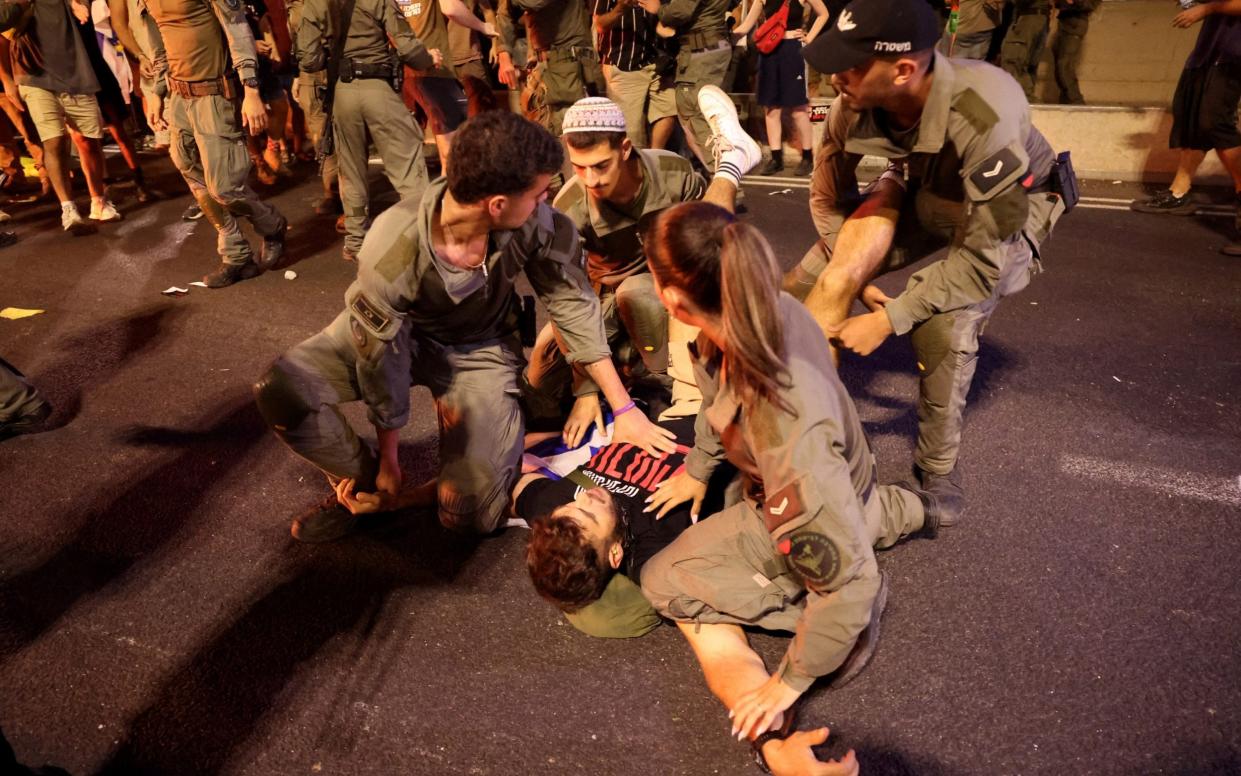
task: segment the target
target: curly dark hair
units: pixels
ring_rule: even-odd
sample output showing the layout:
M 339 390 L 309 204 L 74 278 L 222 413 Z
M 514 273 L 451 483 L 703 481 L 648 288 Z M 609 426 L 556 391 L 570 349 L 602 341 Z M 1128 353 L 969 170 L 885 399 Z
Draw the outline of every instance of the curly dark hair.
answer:
M 457 131 L 452 141 L 451 158 L 447 173 L 448 188 L 454 199 L 463 204 L 475 203 L 489 196 L 516 195 L 529 189 L 539 174 L 553 174 L 560 171 L 564 156 L 561 143 L 541 126 L 518 115 L 504 111 L 485 111 L 466 121 Z
M 558 516 L 554 513 L 546 518 L 532 522 L 526 553 L 526 564 L 536 591 L 544 598 L 566 613 L 576 612 L 601 597 L 614 571 L 584 534 L 579 524 L 567 516 Z
M 571 132 L 563 135 L 563 140 L 572 148 L 578 150 L 590 149 L 605 142 L 613 150 L 619 149 L 622 143 L 627 136 L 625 132 L 589 131 L 584 132 Z

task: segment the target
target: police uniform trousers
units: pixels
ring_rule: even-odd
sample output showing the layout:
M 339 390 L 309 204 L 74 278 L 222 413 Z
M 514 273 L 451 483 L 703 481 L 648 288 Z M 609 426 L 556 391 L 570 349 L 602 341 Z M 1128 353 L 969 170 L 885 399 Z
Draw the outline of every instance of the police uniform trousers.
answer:
M 698 106 L 698 93 L 704 85 L 714 85 L 722 88 L 732 57 L 732 47 L 725 39 L 707 48 L 692 51 L 684 44 L 678 53 L 675 81 L 676 106 L 682 126 L 691 133 L 710 161 L 710 153 L 707 145 L 712 136 L 710 127 Z
M 298 97 L 297 102 L 305 117 L 305 125 L 313 146 L 317 149 L 325 129 L 327 118 L 321 89 L 326 85 L 326 71 L 315 73 L 299 73 L 297 77 L 298 83 Z M 324 194 L 332 197 L 338 189 L 338 169 L 335 154 L 330 154 L 323 161 L 321 168 Z
M 776 550 L 761 514 L 750 501 L 745 499 L 692 526 L 642 567 L 641 582 L 643 592 L 660 614 L 678 622 L 721 623 L 754 626 L 768 630 L 796 631 L 805 606 L 805 585 Z M 923 505 L 914 493 L 894 485 L 874 486 L 863 510 L 868 541 L 877 549 L 890 547 L 903 537 L 922 528 L 924 521 Z
M 488 533 L 503 525 L 523 449 L 524 421 L 519 408 L 517 380 L 523 360 L 518 337 L 454 347 L 416 336 L 411 339 L 410 384 L 429 387 L 436 406 L 439 430 L 438 516 L 442 524 L 451 529 Z M 324 471 L 333 482 L 346 477 L 359 481 L 359 490 L 372 491 L 379 464 L 373 444 L 360 438 L 341 412 L 339 405 L 364 398 L 359 385 L 356 351 L 350 333 L 350 314 L 345 310 L 328 327 L 281 356 L 256 388 L 258 404 L 272 430 L 296 453 Z
M 172 134 L 170 152 L 173 162 L 182 175 L 205 216 L 218 232 L 217 249 L 225 263 L 244 264 L 252 259 L 253 253 L 236 219 L 242 216 L 247 217 L 260 235 L 271 236 L 282 232 L 287 224 L 285 218 L 272 206 L 262 201 L 247 183 L 251 163 L 238 117 L 239 105 L 221 94 L 186 98 L 173 91 L 169 98 L 169 111 Z
M 1006 35 L 1001 48 L 1000 57 L 1002 68 L 1017 80 L 1029 101 L 1034 101 L 1035 81 L 1038 67 L 1047 39 L 1049 24 L 1049 19 L 1046 13 L 1016 15 Z
M 1081 51 L 1089 26 L 1090 14 L 1066 14 L 1062 12 L 1057 16 L 1057 29 L 1051 45 L 1054 63 L 1054 73 L 1059 91 L 1060 104 L 1070 104 L 1078 105 L 1086 104 L 1078 82 L 1077 70 L 1081 57 Z
M 615 357 L 620 347 L 627 342 L 637 351 L 647 371 L 655 375 L 667 375 L 669 356 L 668 342 L 669 316 L 655 291 L 653 277 L 649 272 L 640 272 L 625 279 L 615 287 L 605 287 L 600 294 L 601 314 L 609 347 Z M 535 418 L 555 418 L 561 415 L 561 401 L 572 381 L 572 370 L 558 344 L 552 327 L 549 323 L 540 332 L 532 351 L 529 365 L 523 374 L 522 394 L 528 411 Z M 617 359 L 628 364 L 629 358 Z
M 575 102 L 587 96 L 601 96 L 606 94 L 606 85 L 596 51 L 592 48 L 574 48 L 550 49 L 542 55 L 527 79 L 523 109 L 526 117 L 545 127 L 558 139 L 561 135 L 564 114 Z
M 980 336 L 1000 299 L 1023 289 L 1040 269 L 1036 253 L 1063 211 L 1063 203 L 1057 195 L 1032 193 L 1029 198 L 1029 213 L 1024 230 L 1001 243 L 1004 253 L 999 280 L 989 297 L 973 305 L 935 315 L 914 327 L 910 337 L 919 368 L 918 436 L 914 463 L 925 472 L 947 476 L 955 467 L 959 453 L 965 403 L 976 367 Z M 907 197 L 899 218 L 892 249 L 876 274 L 882 274 L 917 262 L 946 246 L 955 222 L 959 220 L 960 203 L 937 205 L 935 197 Z M 828 255 L 821 241 L 811 248 L 795 271 L 802 284 L 808 289 L 827 266 Z
M 365 78 L 337 82 L 332 115 L 337 159 L 340 173 L 340 192 L 344 210 L 346 231 L 345 246 L 355 252 L 361 249 L 368 215 L 368 136 L 374 143 L 382 159 L 385 174 L 402 200 L 420 198 L 429 181 L 424 160 L 423 135 L 399 95 L 386 79 Z
M 46 402 L 36 388 L 29 383 L 20 372 L 4 359 L 0 359 L 0 425 L 38 414 L 46 406 Z

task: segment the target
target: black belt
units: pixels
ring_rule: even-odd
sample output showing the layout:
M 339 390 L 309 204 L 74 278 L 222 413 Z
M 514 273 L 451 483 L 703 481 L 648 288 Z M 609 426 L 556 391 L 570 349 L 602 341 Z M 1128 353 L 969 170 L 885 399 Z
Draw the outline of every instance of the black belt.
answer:
M 339 80 L 346 83 L 356 80 L 369 79 L 378 79 L 391 80 L 394 76 L 394 69 L 388 64 L 355 63 L 351 60 L 346 60 L 339 75 Z
M 678 41 L 682 48 L 692 53 L 716 48 L 720 42 L 725 39 L 725 34 L 721 31 L 711 31 L 709 32 L 693 32 L 679 37 Z

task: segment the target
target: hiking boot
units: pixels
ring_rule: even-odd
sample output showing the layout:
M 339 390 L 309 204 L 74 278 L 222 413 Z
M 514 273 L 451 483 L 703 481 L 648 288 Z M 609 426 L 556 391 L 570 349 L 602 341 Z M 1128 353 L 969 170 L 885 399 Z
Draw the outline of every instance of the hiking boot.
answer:
M 122 220 L 123 217 L 111 202 L 106 199 L 101 200 L 92 200 L 89 219 L 102 222 L 113 222 Z
M 856 678 L 868 664 L 874 655 L 880 635 L 881 619 L 888 595 L 889 586 L 887 572 L 880 572 L 880 585 L 872 604 L 870 620 L 868 624 L 859 635 L 852 649 L 843 663 L 831 676 L 828 686 L 833 689 L 840 689 Z
M 67 207 L 62 204 L 62 227 L 64 231 L 68 232 L 74 236 L 81 236 L 93 234 L 97 231 L 96 227 L 84 219 L 82 217 L 76 206 L 70 203 Z
M 1145 200 L 1135 200 L 1130 203 L 1131 210 L 1142 213 L 1157 214 L 1165 214 L 1187 216 L 1192 215 L 1198 211 L 1198 205 L 1193 200 L 1189 192 L 1179 197 L 1173 195 L 1169 188 L 1160 191 L 1152 197 Z
M 294 519 L 291 525 L 291 533 L 294 539 L 304 543 L 321 543 L 335 541 L 347 536 L 355 530 L 358 518 L 340 505 L 334 493 L 330 493 L 317 505 L 309 509 Z
M 936 538 L 941 527 L 949 527 L 959 522 L 965 509 L 966 501 L 963 490 L 950 476 L 936 475 L 914 468 L 920 484 L 900 483 L 901 486 L 915 493 L 923 503 L 925 519 L 921 534 L 929 538 Z
M 181 216 L 182 221 L 192 222 L 203 218 L 204 214 L 200 206 L 196 203 L 188 206 Z
M 738 180 L 756 166 L 762 159 L 761 149 L 756 141 L 748 135 L 740 125 L 735 105 L 732 100 L 723 90 L 713 85 L 708 85 L 701 88 L 698 95 L 699 108 L 712 130 L 712 136 L 707 143 L 715 159 L 715 169 L 718 173 L 724 164 L 735 170 Z
M 272 269 L 284 258 L 286 251 L 286 244 L 287 220 L 282 219 L 282 224 L 276 232 L 263 238 L 259 258 L 256 264 L 260 270 L 265 271 Z
M 758 174 L 765 176 L 775 175 L 784 172 L 785 167 L 781 152 L 773 151 L 772 155 L 766 165 L 765 164 Z
M 44 423 L 52 413 L 52 406 L 45 401 L 41 401 L 34 409 L 9 421 L 0 421 L 0 440 L 23 434 L 38 433 L 45 430 Z
M 204 276 L 203 281 L 207 287 L 215 289 L 226 287 L 240 281 L 250 279 L 262 274 L 262 270 L 251 260 L 243 264 L 222 263 L 214 272 Z
M 813 170 L 813 159 L 803 156 L 793 174 L 798 177 L 806 177 L 812 174 Z

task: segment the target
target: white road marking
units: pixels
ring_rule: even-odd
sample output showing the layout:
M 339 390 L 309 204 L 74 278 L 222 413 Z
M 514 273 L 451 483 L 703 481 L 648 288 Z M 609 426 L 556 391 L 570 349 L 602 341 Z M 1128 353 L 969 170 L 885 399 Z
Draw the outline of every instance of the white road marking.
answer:
M 1066 454 L 1060 457 L 1060 470 L 1066 473 L 1090 479 L 1108 481 L 1118 484 L 1152 490 L 1182 498 L 1208 501 L 1241 507 L 1241 475 L 1237 479 L 1237 489 L 1232 488 L 1233 482 L 1231 478 L 1223 478 L 1151 466 L 1143 466 L 1084 456 Z

